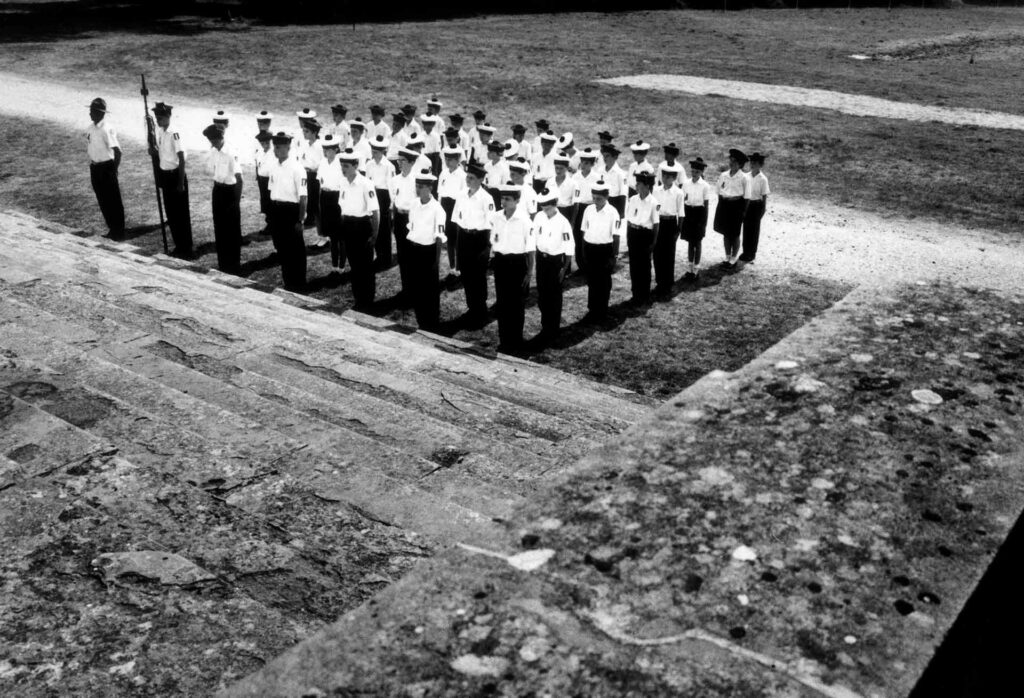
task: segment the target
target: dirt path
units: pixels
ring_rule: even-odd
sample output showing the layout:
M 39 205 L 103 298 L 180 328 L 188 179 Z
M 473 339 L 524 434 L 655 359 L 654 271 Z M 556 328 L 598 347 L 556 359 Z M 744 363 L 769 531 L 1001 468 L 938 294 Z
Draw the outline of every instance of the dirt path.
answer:
M 787 105 L 829 109 L 852 115 L 877 117 L 926 122 L 935 121 L 959 125 L 970 125 L 987 128 L 1024 130 L 1024 116 L 997 112 L 934 106 L 901 102 L 868 96 L 836 92 L 827 90 L 669 74 L 644 74 L 596 80 L 596 82 L 618 86 L 703 95 L 718 95 L 731 98 Z
M 782 193 L 773 195 L 763 229 L 763 238 L 757 262 L 746 273 L 764 269 L 792 270 L 851 283 L 882 285 L 942 278 L 958 283 L 1004 290 L 1019 290 L 1024 276 L 1024 255 L 1020 244 L 1010 244 L 985 231 L 964 229 L 939 223 L 890 218 L 823 203 L 791 199 Z M 34 81 L 7 73 L 0 73 L 0 87 L 3 91 L 0 112 L 49 121 L 64 127 L 84 129 L 87 124 L 87 106 L 96 93 L 54 83 Z M 175 122 L 189 151 L 205 151 L 208 145 L 201 133 L 215 107 L 223 107 L 240 119 L 248 130 L 229 132 L 229 140 L 243 157 L 248 156 L 254 105 L 200 105 L 169 95 L 153 95 L 154 99 L 168 100 L 175 105 Z M 139 97 L 132 93 L 106 94 L 113 124 L 127 141 L 127 157 L 136 157 L 145 137 Z M 705 264 L 717 264 L 723 257 L 719 236 L 711 231 L 705 241 Z M 287 129 L 294 128 L 293 108 L 269 105 L 276 113 L 289 115 L 283 119 Z M 754 85 L 763 93 L 790 88 Z M 1024 117 L 1001 116 L 1019 121 L 1024 128 Z M 930 108 L 901 105 L 909 110 Z M 710 85 L 723 81 L 700 80 Z M 736 96 L 752 98 L 752 92 Z

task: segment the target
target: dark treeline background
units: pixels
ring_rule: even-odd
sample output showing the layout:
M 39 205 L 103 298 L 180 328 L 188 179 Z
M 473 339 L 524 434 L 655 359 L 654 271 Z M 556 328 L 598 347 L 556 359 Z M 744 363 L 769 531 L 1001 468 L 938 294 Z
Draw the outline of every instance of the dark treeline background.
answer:
M 114 25 L 185 15 L 195 15 L 228 21 L 253 20 L 274 23 L 313 23 L 379 21 L 426 20 L 482 15 L 567 12 L 573 11 L 600 12 L 677 9 L 692 9 L 714 11 L 734 11 L 757 8 L 938 7 L 948 7 L 962 4 L 960 0 L 635 0 L 631 2 L 596 0 L 518 0 L 513 3 L 491 3 L 478 0 L 444 0 L 435 3 L 369 2 L 365 0 L 285 0 L 65 0 L 25 2 L 0 0 L 0 23 L 10 28 L 25 27 L 53 21 L 59 15 L 62 23 L 73 22 Z M 986 0 L 970 4 L 1018 4 L 1024 0 Z

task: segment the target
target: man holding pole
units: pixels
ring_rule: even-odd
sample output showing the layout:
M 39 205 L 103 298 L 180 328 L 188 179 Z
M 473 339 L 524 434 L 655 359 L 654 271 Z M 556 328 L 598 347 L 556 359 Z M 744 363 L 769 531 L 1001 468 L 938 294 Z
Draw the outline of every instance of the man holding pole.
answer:
M 162 194 L 168 222 L 175 245 L 172 255 L 181 258 L 190 258 L 194 255 L 189 203 L 188 185 L 185 168 L 185 153 L 178 133 L 170 130 L 170 121 L 173 107 L 159 101 L 153 108 L 157 123 L 155 145 L 150 145 L 150 152 L 158 157 L 157 181 Z

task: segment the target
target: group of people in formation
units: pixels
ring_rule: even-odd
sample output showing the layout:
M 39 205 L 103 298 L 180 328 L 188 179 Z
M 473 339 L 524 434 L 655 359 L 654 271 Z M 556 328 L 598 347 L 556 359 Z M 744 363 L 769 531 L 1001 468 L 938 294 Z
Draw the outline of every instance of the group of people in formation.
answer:
M 536 136 L 528 141 L 526 127 L 515 124 L 508 140 L 497 139 L 484 111 L 475 111 L 471 128 L 460 114 L 441 116 L 442 105 L 436 98 L 428 101 L 423 115 L 411 104 L 390 115 L 379 105 L 370 107 L 370 121 L 348 117 L 345 105 L 331 106 L 329 122 L 309 107 L 295 111 L 299 137 L 279 126 L 277 117 L 267 111 L 258 112 L 253 157 L 262 213 L 280 261 L 284 288 L 302 293 L 306 285 L 306 229 L 315 230 L 314 247 L 329 247 L 333 274 L 348 265 L 356 308 L 366 308 L 375 301 L 375 272 L 392 266 L 394 248 L 401 276 L 400 302 L 413 308 L 419 326 L 431 330 L 439 325 L 442 257 L 446 256 L 448 275 L 461 277 L 467 309 L 463 321 L 475 328 L 487 323 L 488 269 L 493 269 L 500 345 L 508 351 L 522 346 L 526 296 L 535 278 L 542 329 L 535 341 L 548 342 L 557 335 L 561 322 L 563 281 L 575 266 L 588 283 L 588 310 L 583 322 L 598 322 L 607 315 L 613 272 L 625 236 L 633 304 L 669 298 L 674 282 L 677 239 L 687 242 L 686 283 L 698 282 L 712 193 L 718 197 L 712 229 L 723 236 L 726 268 L 755 261 L 769 191 L 762 154 L 729 150 L 729 167 L 713 186 L 703 178 L 707 165 L 700 156 L 688 161 L 688 174 L 674 142 L 661 146 L 665 158 L 655 166 L 649 158 L 651 145 L 640 139 L 627 145 L 633 160 L 623 169 L 614 135 L 600 131 L 598 146 L 579 148 L 572 133 L 555 134 L 544 118 L 535 122 Z M 224 145 L 230 117 L 218 110 L 203 132 L 211 146 L 207 167 L 212 178 L 213 223 L 219 269 L 229 273 L 240 272 L 242 173 L 238 155 Z M 185 158 L 179 135 L 171 127 L 172 106 L 155 104 L 157 175 L 177 256 L 193 255 Z M 88 133 L 93 186 L 113 238 L 124 232 L 124 218 L 116 174 L 121 155 L 113 128 L 105 122 L 106 104 L 98 97 L 89 108 L 93 123 Z

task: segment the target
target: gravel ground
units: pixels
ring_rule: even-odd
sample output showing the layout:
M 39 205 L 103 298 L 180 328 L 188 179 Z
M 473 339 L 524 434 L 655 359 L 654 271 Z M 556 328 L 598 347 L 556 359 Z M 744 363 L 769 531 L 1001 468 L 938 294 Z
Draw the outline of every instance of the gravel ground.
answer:
M 892 218 L 818 202 L 798 200 L 785 192 L 773 195 L 763 228 L 761 250 L 755 268 L 796 271 L 843 282 L 880 285 L 939 278 L 955 283 L 1004 290 L 1019 290 L 1024 272 L 1024 259 L 1020 243 L 1008 243 L 985 230 L 968 230 L 945 224 Z M 65 126 L 86 128 L 88 106 L 95 93 L 64 85 L 30 80 L 8 73 L 0 73 L 0 81 L 5 97 L 0 104 L 0 112 L 46 120 Z M 168 95 L 151 95 L 151 101 L 166 100 L 175 105 L 174 122 L 191 153 L 207 150 L 201 130 L 211 119 L 211 110 Z M 123 137 L 138 147 L 145 137 L 137 94 L 105 94 L 113 123 Z M 717 235 L 710 233 L 705 242 L 705 264 L 716 264 L 722 257 Z M 785 94 L 778 86 L 752 85 L 760 90 L 731 96 L 771 99 L 773 94 Z M 251 122 L 254 105 L 219 105 Z M 902 103 L 907 114 L 934 108 Z M 679 79 L 721 85 L 728 82 L 672 76 Z M 292 109 L 269 105 L 277 114 L 290 114 Z M 1024 117 L 999 115 L 1008 120 L 1018 120 L 1024 128 Z M 236 148 L 243 157 L 250 154 L 249 146 Z M 828 95 L 826 91 L 802 90 L 806 93 Z M 885 101 L 861 96 L 865 103 Z M 235 132 L 240 141 L 247 142 L 248 137 Z M 733 83 L 746 89 L 753 83 Z M 951 113 L 965 110 L 944 110 Z
M 959 125 L 970 125 L 979 127 L 1024 130 L 1024 116 L 1002 113 L 959 108 L 951 108 L 894 101 L 871 96 L 850 94 L 827 90 L 670 74 L 645 74 L 602 79 L 595 82 L 617 86 L 705 95 L 715 95 L 738 99 L 777 104 L 828 109 L 858 116 L 868 116 L 926 122 L 935 121 Z

